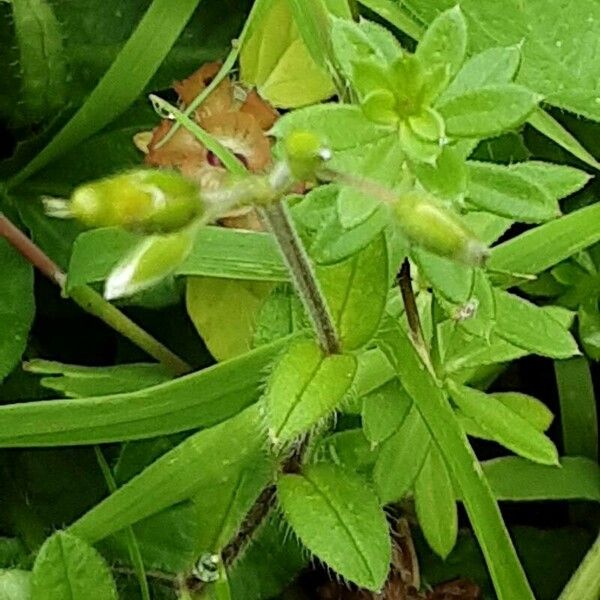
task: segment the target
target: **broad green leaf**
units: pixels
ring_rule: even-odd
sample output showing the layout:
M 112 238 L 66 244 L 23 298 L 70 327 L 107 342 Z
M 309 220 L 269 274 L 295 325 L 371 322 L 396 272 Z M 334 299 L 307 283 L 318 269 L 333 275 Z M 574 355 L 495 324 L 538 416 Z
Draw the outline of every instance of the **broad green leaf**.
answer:
M 0 274 L 0 381 L 11 372 L 18 362 L 25 349 L 30 328 L 33 320 L 35 308 L 33 293 L 33 270 L 30 264 L 4 239 L 0 239 L 0 263 L 2 267 Z
M 447 69 L 449 78 L 456 75 L 463 63 L 466 55 L 467 45 L 467 25 L 458 4 L 457 6 L 439 15 L 431 24 L 420 41 L 416 51 L 416 56 L 426 68 L 431 69 L 441 67 Z
M 314 340 L 299 340 L 288 349 L 275 366 L 269 378 L 264 398 L 266 418 L 270 438 L 276 444 L 285 444 L 307 431 L 338 408 L 348 393 L 356 372 L 356 358 L 351 355 L 325 355 Z
M 362 407 L 362 428 L 367 439 L 373 444 L 379 444 L 392 435 L 401 425 L 410 409 L 412 402 L 403 389 L 398 380 L 394 379 L 364 397 Z
M 529 395 L 518 392 L 498 392 L 489 394 L 489 395 L 500 402 L 527 421 L 538 431 L 543 432 L 548 430 L 554 418 L 553 414 L 547 406 L 539 400 Z
M 160 365 L 143 363 L 135 364 L 117 365 L 109 367 L 93 367 L 69 365 L 53 361 L 35 359 L 24 364 L 24 369 L 28 372 L 45 376 L 39 381 L 43 387 L 59 392 L 68 398 L 81 398 L 99 396 L 136 391 L 166 382 L 172 379 L 172 374 Z
M 45 0 L 11 0 L 12 14 L 19 54 L 19 63 L 22 86 L 21 93 L 26 115 L 34 122 L 38 122 L 48 115 L 62 109 L 66 100 L 67 69 L 63 46 L 63 32 L 50 3 Z
M 466 303 L 472 294 L 474 269 L 443 257 L 438 256 L 422 249 L 414 249 L 411 253 L 417 264 L 420 271 L 435 291 L 451 302 L 458 303 Z
M 66 532 L 57 532 L 46 541 L 40 550 L 33 567 L 31 579 L 32 598 L 43 600 L 89 600 L 92 589 L 93 596 L 99 600 L 117 600 L 118 596 L 115 583 L 108 566 L 101 556 L 81 539 Z
M 295 533 L 308 549 L 337 573 L 349 581 L 373 591 L 381 590 L 387 576 L 391 557 L 391 546 L 386 518 L 375 495 L 360 477 L 333 465 L 316 464 L 308 467 L 300 475 L 283 475 L 278 482 L 278 497 L 285 516 Z
M 236 280 L 202 277 L 195 277 L 187 279 L 186 302 L 188 314 L 212 355 L 220 361 L 235 357 L 251 349 L 258 312 L 273 286 L 270 282 Z
M 521 222 L 534 223 L 550 220 L 561 215 L 556 197 L 549 194 L 544 187 L 515 169 L 490 163 L 483 163 L 469 162 L 469 179 L 467 195 L 468 201 L 480 209 Z
M 235 415 L 258 399 L 264 378 L 263 371 L 290 341 L 282 340 L 239 357 L 187 376 L 139 391 L 96 398 L 44 401 L 0 406 L 0 447 L 19 447 L 93 444 L 153 437 L 203 427 L 210 427 Z
M 482 242 L 490 245 L 498 240 L 513 224 L 512 220 L 489 213 L 485 212 L 470 212 L 462 217 L 465 223 Z
M 518 46 L 509 47 L 499 47 L 491 48 L 475 55 L 465 63 L 442 96 L 442 100 L 472 90 L 493 85 L 502 85 L 512 82 L 520 65 L 521 52 Z
M 561 199 L 578 191 L 586 185 L 590 180 L 591 176 L 585 172 L 565 165 L 561 165 L 539 161 L 526 161 L 510 165 L 510 170 L 524 177 L 544 189 L 552 198 Z
M 36 172 L 91 135 L 97 132 L 126 110 L 133 101 L 138 97 L 174 44 L 197 5 L 199 0 L 183 0 L 175 5 L 169 0 L 154 0 L 129 39 L 97 85 L 73 117 L 40 153 L 11 179 L 10 183 L 13 187 L 23 182 Z M 155 35 L 159 28 L 162 35 Z M 132 64 L 136 64 L 136 69 L 132 71 Z
M 261 96 L 277 107 L 294 108 L 319 102 L 332 95 L 334 89 L 331 79 L 325 70 L 316 64 L 300 34 L 287 0 L 269 0 L 269 7 L 253 25 L 240 53 L 241 79 L 248 84 L 256 86 Z
M 519 501 L 562 500 L 584 500 L 600 502 L 600 468 L 596 462 L 582 457 L 562 457 L 558 466 L 540 465 L 519 457 L 503 457 L 487 461 L 482 464 L 484 472 L 498 500 Z
M 413 405 L 401 425 L 392 436 L 387 439 L 381 446 L 373 472 L 373 478 L 376 490 L 383 504 L 400 500 L 406 495 L 411 488 L 428 454 L 431 442 L 431 435 L 417 407 Z
M 342 262 L 329 266 L 321 266 L 317 268 L 317 276 L 331 312 L 344 350 L 353 350 L 369 342 L 377 331 L 386 305 L 391 279 L 389 269 L 388 248 L 385 234 L 381 233 L 364 249 Z
M 586 358 L 578 357 L 567 360 L 555 361 L 554 366 L 560 405 L 560 420 L 562 432 L 562 445 L 565 455 L 584 456 L 593 460 L 598 460 L 598 418 L 595 393 L 590 364 Z
M 540 101 L 540 97 L 526 88 L 515 84 L 507 84 L 483 87 L 479 89 L 465 92 L 442 101 L 437 107 L 439 111 L 445 120 L 448 135 L 458 137 L 473 137 L 482 138 L 495 136 L 515 128 L 524 123 Z
M 297 574 L 307 563 L 306 553 L 294 537 L 286 534 L 279 516 L 271 514 L 264 526 L 259 529 L 250 542 L 248 547 L 228 571 L 228 578 L 233 598 L 237 600 L 266 600 L 277 596 L 287 587 Z
M 517 81 L 544 95 L 548 103 L 596 120 L 600 120 L 600 105 L 595 101 L 599 93 L 600 69 L 593 57 L 594 45 L 600 30 L 600 7 L 595 0 L 583 0 L 577 4 L 577 11 L 570 3 L 542 0 L 507 0 L 500 3 L 495 0 L 463 0 L 460 5 L 469 25 L 470 37 L 470 51 L 477 52 L 491 47 L 522 45 L 522 62 Z M 441 0 L 435 3 L 424 0 L 406 0 L 403 4 L 425 22 L 431 22 L 439 13 L 455 4 L 455 0 Z
M 559 263 L 583 249 L 600 241 L 600 229 L 598 225 L 600 218 L 600 202 L 573 212 L 565 216 L 530 230 L 495 247 L 492 252 L 488 265 L 490 269 L 515 273 L 526 273 L 537 274 Z
M 405 332 L 398 326 L 392 326 L 380 332 L 381 347 L 400 377 L 402 383 L 414 402 L 430 434 L 438 445 L 447 464 L 453 481 L 457 487 L 457 491 L 464 499 L 464 504 L 484 556 L 499 599 L 504 600 L 533 600 L 533 595 L 518 559 L 494 498 L 475 455 L 441 388 L 426 370 Z
M 157 235 L 145 237 L 131 251 L 123 257 L 110 273 L 106 281 L 104 291 L 104 297 L 109 300 L 130 296 L 141 291 L 146 290 L 162 281 L 179 267 L 189 255 L 193 247 L 195 239 L 195 227 L 191 227 L 168 235 Z
M 193 248 L 188 258 L 176 271 L 176 275 L 195 276 L 203 276 L 260 281 L 288 281 L 289 277 L 273 239 L 270 234 L 234 230 L 221 227 L 203 227 L 197 233 Z M 75 242 L 69 269 L 67 285 L 69 290 L 84 284 L 103 281 L 125 253 L 129 252 L 139 240 L 138 236 L 120 229 L 108 228 L 87 232 L 79 236 Z
M 415 507 L 420 526 L 429 545 L 441 558 L 446 558 L 453 548 L 456 542 L 458 530 L 458 518 L 454 488 L 444 459 L 436 444 L 431 444 L 426 458 L 415 482 L 414 491 L 414 497 Z
M 247 499 L 248 489 L 240 478 L 241 473 L 253 473 L 257 487 L 268 478 L 270 464 L 265 452 L 265 440 L 261 432 L 258 405 L 253 407 L 216 426 L 194 434 L 157 460 L 139 474 L 85 514 L 69 527 L 69 532 L 93 543 L 164 509 L 214 489 L 224 479 L 232 483 L 234 492 L 238 485 L 242 485 L 242 505 Z M 218 523 L 208 514 L 208 523 L 214 534 L 206 537 L 216 544 L 221 533 Z M 227 517 L 227 502 L 221 507 L 226 513 L 220 517 L 222 524 Z M 231 498 L 231 494 L 224 493 L 222 497 Z M 227 532 L 232 524 L 227 523 Z
M 542 433 L 516 412 L 492 396 L 475 389 L 449 383 L 449 390 L 452 398 L 463 414 L 472 419 L 483 429 L 488 436 L 517 454 L 536 462 L 550 465 L 558 463 L 558 453 L 553 443 Z
M 576 342 L 566 327 L 545 311 L 526 300 L 498 289 L 494 289 L 496 309 L 496 321 L 495 332 L 504 339 L 533 353 L 554 358 L 567 358 L 580 353 Z
M 323 438 L 316 444 L 311 457 L 314 463 L 323 461 L 332 463 L 350 471 L 362 474 L 369 477 L 377 456 L 377 451 L 365 436 L 362 429 L 349 429 L 342 431 L 336 432 Z
M 0 598 L 7 600 L 32 600 L 31 591 L 31 572 L 18 569 L 2 569 L 0 572 Z

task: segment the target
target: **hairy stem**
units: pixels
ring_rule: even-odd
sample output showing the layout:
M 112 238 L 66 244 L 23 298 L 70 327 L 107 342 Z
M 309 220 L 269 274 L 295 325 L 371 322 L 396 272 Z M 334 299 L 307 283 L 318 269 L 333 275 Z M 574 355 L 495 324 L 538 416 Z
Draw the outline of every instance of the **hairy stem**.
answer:
M 403 301 L 410 334 L 412 341 L 421 359 L 432 375 L 435 377 L 435 371 L 432 364 L 428 348 L 424 338 L 420 318 L 412 285 L 411 269 L 409 260 L 406 257 L 397 276 L 397 282 L 400 288 Z
M 175 374 L 179 375 L 191 371 L 190 366 L 131 320 L 118 309 L 106 301 L 103 297 L 88 286 L 80 286 L 70 291 L 69 296 L 85 311 L 99 318 L 115 330 L 131 341 L 161 363 Z M 24 258 L 52 282 L 59 286 L 62 292 L 66 295 L 65 290 L 66 274 L 31 240 L 4 215 L 0 214 L 0 236 L 7 240 Z
M 311 263 L 292 221 L 284 200 L 261 210 L 263 217 L 277 241 L 280 251 L 289 270 L 298 293 L 312 322 L 321 346 L 324 352 L 329 355 L 339 353 L 342 348 L 328 307 L 319 285 Z

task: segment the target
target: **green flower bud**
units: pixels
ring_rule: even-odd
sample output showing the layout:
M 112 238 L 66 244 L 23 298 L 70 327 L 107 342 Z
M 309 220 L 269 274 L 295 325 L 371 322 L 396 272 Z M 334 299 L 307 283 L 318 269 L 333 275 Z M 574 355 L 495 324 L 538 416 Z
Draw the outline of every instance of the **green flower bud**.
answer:
M 51 199 L 45 201 L 47 213 L 52 216 L 75 218 L 90 227 L 120 226 L 146 233 L 162 233 L 175 231 L 184 227 L 203 214 L 204 207 L 198 186 L 175 171 L 160 170 L 134 170 L 82 185 L 75 190 L 70 201 Z
M 412 191 L 401 196 L 392 206 L 393 214 L 402 233 L 412 242 L 435 254 L 446 257 L 470 266 L 482 266 L 489 254 L 489 250 L 464 224 L 457 215 L 442 206 L 429 193 L 418 191 Z
M 187 257 L 192 249 L 197 228 L 193 226 L 171 234 L 150 236 L 142 240 L 111 272 L 105 284 L 104 297 L 109 300 L 129 296 L 152 286 L 174 272 L 177 268 Z
M 288 134 L 284 140 L 284 149 L 288 165 L 294 177 L 301 181 L 314 179 L 317 171 L 331 156 L 331 152 L 325 145 L 319 136 L 311 132 L 305 131 L 295 131 Z

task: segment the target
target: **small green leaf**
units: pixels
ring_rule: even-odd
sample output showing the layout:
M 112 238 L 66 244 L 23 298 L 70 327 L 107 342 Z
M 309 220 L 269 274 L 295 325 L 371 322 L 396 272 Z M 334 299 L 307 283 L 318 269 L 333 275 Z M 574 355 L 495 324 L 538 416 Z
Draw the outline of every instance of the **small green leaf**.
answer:
M 567 358 L 579 354 L 577 344 L 567 328 L 560 324 L 554 317 L 535 305 L 521 298 L 498 289 L 494 289 L 496 308 L 496 332 L 499 336 L 516 345 L 534 353 L 555 358 Z
M 296 534 L 309 550 L 345 579 L 373 591 L 379 591 L 383 585 L 388 573 L 391 556 L 391 547 L 387 521 L 376 497 L 361 478 L 336 466 L 324 464 L 316 464 L 308 467 L 300 475 L 283 475 L 278 482 L 278 497 L 286 518 Z
M 431 435 L 417 408 L 413 405 L 398 430 L 382 444 L 374 469 L 373 478 L 376 489 L 383 504 L 400 500 L 408 493 L 426 458 L 431 444 Z
M 362 409 L 362 425 L 366 438 L 374 444 L 379 444 L 392 435 L 401 425 L 407 415 L 412 403 L 397 379 L 393 379 L 364 397 Z
M 467 164 L 455 147 L 448 145 L 443 148 L 434 165 L 422 162 L 415 162 L 411 167 L 419 181 L 426 189 L 435 195 L 444 199 L 462 201 L 467 188 L 468 178 Z
M 254 23 L 249 35 L 243 44 L 240 57 L 241 80 L 253 86 L 256 86 L 261 96 L 277 107 L 293 108 L 318 102 L 332 95 L 334 89 L 331 79 L 325 70 L 316 64 L 300 34 L 287 0 L 270 0 L 269 8 L 263 12 L 260 19 Z M 290 73 L 295 74 L 290 79 Z
M 415 482 L 414 491 L 415 507 L 420 526 L 429 545 L 440 557 L 446 558 L 453 548 L 456 542 L 458 531 L 458 517 L 454 490 L 451 478 L 442 454 L 436 444 L 431 444 L 426 458 Z
M 560 209 L 557 202 L 557 198 L 549 194 L 543 186 L 536 183 L 531 178 L 521 174 L 518 170 L 500 165 L 489 163 L 483 163 L 469 162 L 469 179 L 467 195 L 468 201 L 480 209 L 521 222 L 534 223 L 550 220 L 560 216 Z
M 581 457 L 562 457 L 558 466 L 539 465 L 525 459 L 511 456 L 494 459 L 482 464 L 484 472 L 498 500 L 521 501 L 560 500 L 584 500 L 600 502 L 600 468 L 596 461 Z
M 33 291 L 33 270 L 30 264 L 11 246 L 4 239 L 0 239 L 0 263 L 2 267 L 0 274 L 0 381 L 11 372 L 20 359 L 26 347 L 29 330 L 32 324 L 35 310 Z
M 337 355 L 325 356 L 314 340 L 300 340 L 291 346 L 276 365 L 269 379 L 264 399 L 266 416 L 269 434 L 275 444 L 285 444 L 313 427 L 339 407 L 349 390 L 356 372 L 356 358 L 351 355 Z
M 33 567 L 31 580 L 32 598 L 43 600 L 90 600 L 90 593 L 99 600 L 117 600 L 118 596 L 115 584 L 108 566 L 101 556 L 90 546 L 77 537 L 65 532 L 57 532 L 46 541 L 40 550 Z
M 581 342 L 586 354 L 593 360 L 600 361 L 600 316 L 598 308 L 598 298 L 592 298 L 583 304 L 580 308 L 578 313 L 579 331 Z
M 540 97 L 525 87 L 514 84 L 507 84 L 484 87 L 476 90 L 466 91 L 461 94 L 442 101 L 437 107 L 445 120 L 448 135 L 458 137 L 475 137 L 482 138 L 495 136 L 515 128 L 524 123 L 540 101 Z
M 541 464 L 558 464 L 558 453 L 553 443 L 537 429 L 517 413 L 492 396 L 471 388 L 450 383 L 449 388 L 452 398 L 463 413 L 468 417 L 472 419 L 493 439 L 517 454 Z
M 448 69 L 449 76 L 453 77 L 459 70 L 465 60 L 467 45 L 467 24 L 459 5 L 442 13 L 431 23 L 416 50 L 416 56 L 426 68 L 431 69 L 441 66 Z
M 18 569 L 2 569 L 0 572 L 0 597 L 4 600 L 32 600 L 31 591 L 31 576 L 30 572 Z
M 105 284 L 104 295 L 106 299 L 113 299 L 131 295 L 154 285 L 175 271 L 189 255 L 193 247 L 195 236 L 195 226 L 169 235 L 151 236 L 144 239 L 112 270 Z
M 384 312 L 391 281 L 389 269 L 388 248 L 385 234 L 381 233 L 367 246 L 353 256 L 340 263 L 328 266 L 317 267 L 317 275 L 331 312 L 344 349 L 352 350 L 362 346 L 370 340 L 376 332 Z
M 445 91 L 440 101 L 483 87 L 508 84 L 513 81 L 520 63 L 521 53 L 519 46 L 491 48 L 475 55 L 467 61 Z
M 377 452 L 364 434 L 363 429 L 349 429 L 331 434 L 319 440 L 315 446 L 312 456 L 313 463 L 323 461 L 332 463 L 351 471 L 369 476 L 377 456 Z
M 188 314 L 212 355 L 219 361 L 235 357 L 251 349 L 258 312 L 272 289 L 274 284 L 267 282 L 236 280 L 202 277 L 195 277 L 187 279 L 186 296 L 186 305 Z

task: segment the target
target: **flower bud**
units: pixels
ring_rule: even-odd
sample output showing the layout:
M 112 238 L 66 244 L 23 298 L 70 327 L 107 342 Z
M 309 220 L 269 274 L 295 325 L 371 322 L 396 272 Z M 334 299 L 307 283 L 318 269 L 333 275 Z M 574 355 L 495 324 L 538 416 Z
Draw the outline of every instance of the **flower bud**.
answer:
M 284 149 L 288 165 L 294 177 L 301 181 L 311 180 L 315 178 L 316 171 L 330 158 L 331 152 L 325 145 L 319 136 L 311 132 L 305 131 L 294 131 L 287 135 L 284 141 Z
M 489 250 L 464 224 L 457 215 L 442 206 L 430 195 L 425 192 L 413 191 L 403 195 L 392 206 L 393 213 L 397 223 L 403 234 L 412 242 L 435 254 L 446 257 L 470 266 L 482 266 L 489 254 Z
M 47 213 L 53 216 L 75 218 L 90 227 L 120 226 L 145 233 L 165 233 L 181 229 L 203 214 L 204 206 L 198 186 L 175 171 L 160 170 L 135 170 L 108 177 L 95 182 L 87 183 L 75 189 L 70 201 L 51 199 L 45 201 Z

